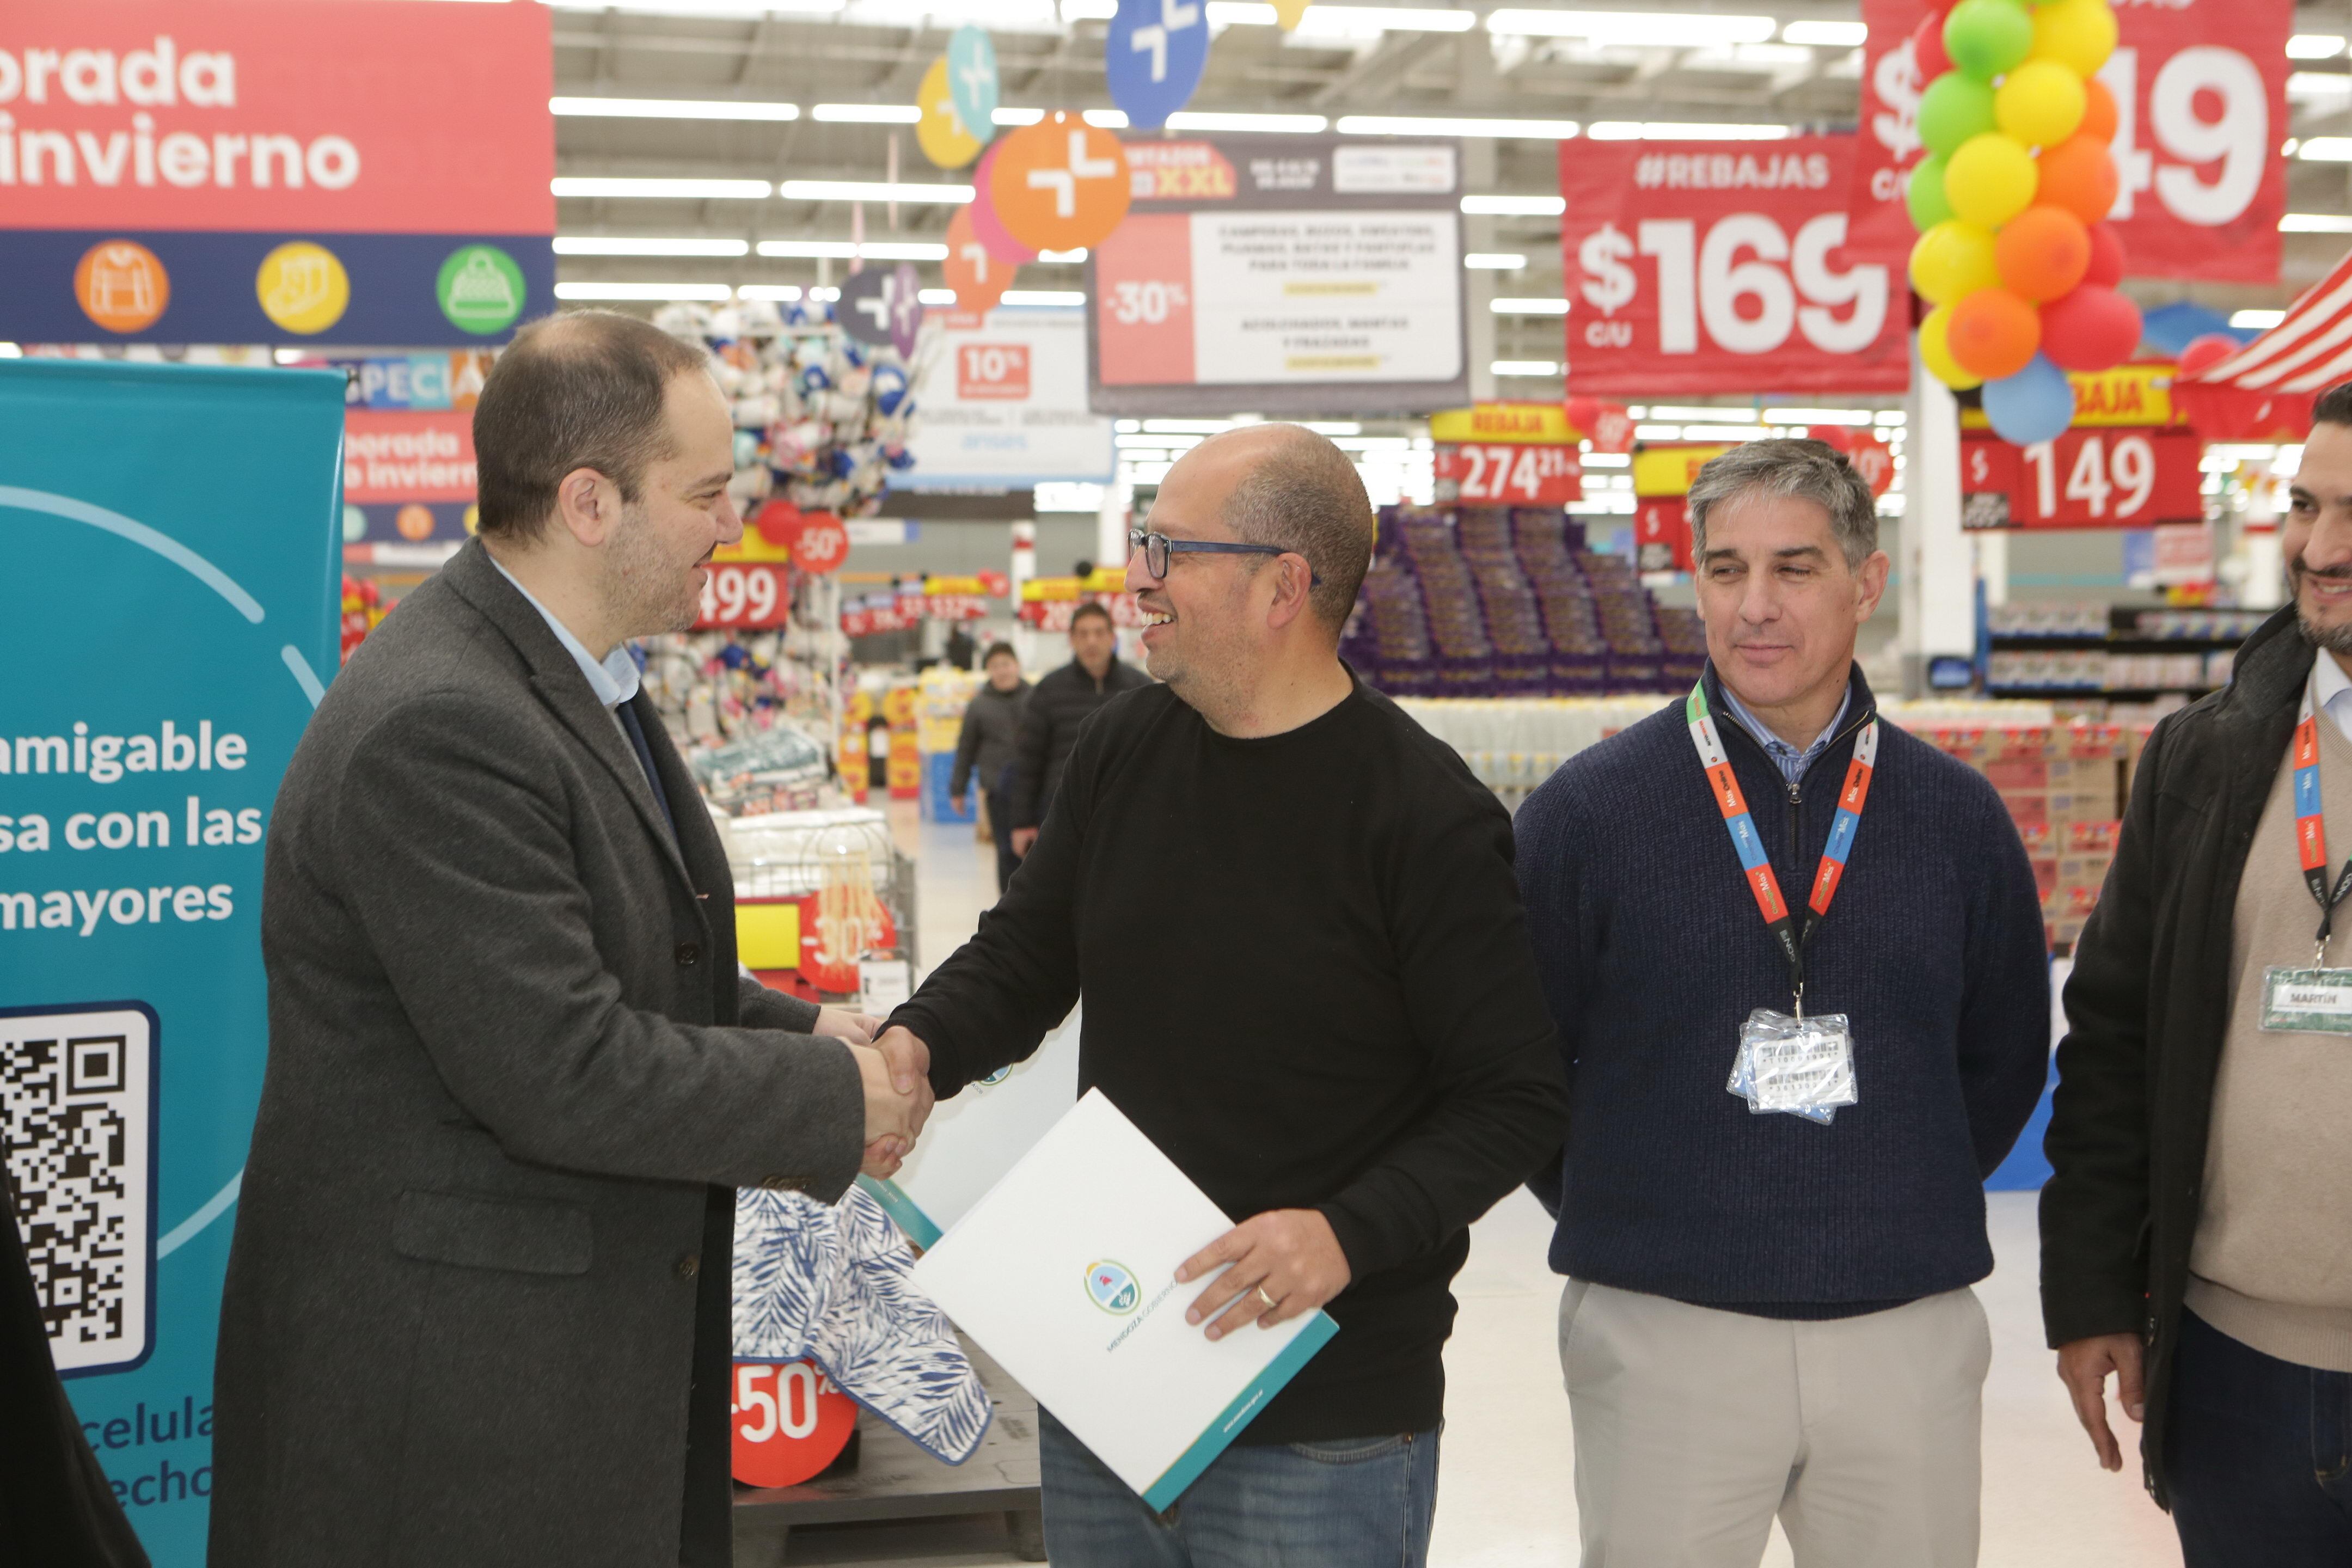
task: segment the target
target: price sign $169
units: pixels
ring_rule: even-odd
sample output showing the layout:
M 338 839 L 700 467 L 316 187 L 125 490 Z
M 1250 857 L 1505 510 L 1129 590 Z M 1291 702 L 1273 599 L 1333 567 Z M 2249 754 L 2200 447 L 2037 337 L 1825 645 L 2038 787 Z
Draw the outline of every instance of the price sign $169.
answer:
M 1693 218 L 1643 219 L 1631 236 L 1609 222 L 1582 239 L 1578 250 L 1583 300 L 1595 310 L 1573 336 L 1589 348 L 1633 347 L 1633 322 L 1612 319 L 1639 296 L 1636 256 L 1654 260 L 1658 353 L 1698 353 L 1702 335 L 1718 349 L 1738 354 L 1763 354 L 1783 349 L 1793 331 L 1825 353 L 1853 353 L 1873 344 L 1885 323 L 1889 295 L 1888 268 L 1872 263 L 1833 270 L 1830 254 L 1846 243 L 1847 214 L 1825 211 L 1801 223 L 1792 237 L 1776 218 L 1761 213 L 1733 213 L 1705 226 Z

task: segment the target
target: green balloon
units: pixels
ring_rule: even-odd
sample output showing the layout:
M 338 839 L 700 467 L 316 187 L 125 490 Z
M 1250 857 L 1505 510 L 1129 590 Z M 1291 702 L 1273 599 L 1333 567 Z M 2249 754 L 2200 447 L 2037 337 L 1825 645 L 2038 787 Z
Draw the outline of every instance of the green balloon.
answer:
M 1936 154 L 1949 154 L 1973 136 L 1997 129 L 1994 89 L 1957 68 L 1941 74 L 1927 88 L 1917 109 L 1917 127 L 1924 143 Z M 1979 0 L 1963 0 L 1963 5 L 1977 4 Z M 1990 4 L 2006 4 L 2008 0 L 1990 0 Z
M 1947 18 L 1943 35 L 1947 53 L 1958 69 L 1986 83 L 2024 61 L 2033 45 L 2033 23 L 2025 7 L 2015 0 L 1960 0 Z
M 1955 216 L 1945 193 L 1944 181 L 1947 160 L 1939 152 L 1926 158 L 1911 172 L 1906 188 L 1906 205 L 1916 228 L 1922 233 Z

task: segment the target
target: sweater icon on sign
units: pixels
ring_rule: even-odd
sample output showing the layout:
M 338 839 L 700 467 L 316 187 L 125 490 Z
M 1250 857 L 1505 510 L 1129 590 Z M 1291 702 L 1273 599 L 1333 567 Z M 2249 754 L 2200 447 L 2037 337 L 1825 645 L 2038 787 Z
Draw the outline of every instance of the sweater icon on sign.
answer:
M 96 244 L 84 254 L 76 269 L 74 286 L 77 301 L 93 322 L 105 331 L 121 333 L 135 332 L 153 323 L 164 311 L 170 298 L 169 276 L 160 259 L 143 246 L 124 239 Z

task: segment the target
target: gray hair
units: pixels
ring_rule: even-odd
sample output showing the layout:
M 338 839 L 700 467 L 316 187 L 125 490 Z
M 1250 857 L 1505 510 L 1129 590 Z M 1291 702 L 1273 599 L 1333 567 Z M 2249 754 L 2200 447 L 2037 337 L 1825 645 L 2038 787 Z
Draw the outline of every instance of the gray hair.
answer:
M 1869 485 L 1842 453 L 1824 442 L 1808 438 L 1771 438 L 1745 442 L 1702 466 L 1687 494 L 1695 562 L 1705 563 L 1706 518 L 1711 510 L 1727 501 L 1751 497 L 1803 499 L 1823 507 L 1849 569 L 1855 569 L 1877 549 L 1877 508 Z

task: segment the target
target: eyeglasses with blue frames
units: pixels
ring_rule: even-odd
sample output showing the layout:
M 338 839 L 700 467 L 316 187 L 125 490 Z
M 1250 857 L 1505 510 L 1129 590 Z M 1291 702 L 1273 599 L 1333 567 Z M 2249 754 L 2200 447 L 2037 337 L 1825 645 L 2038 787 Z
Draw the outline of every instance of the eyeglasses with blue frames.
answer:
M 1153 579 L 1165 580 L 1168 576 L 1171 554 L 1186 552 L 1203 553 L 1281 555 L 1295 552 L 1272 544 L 1185 540 L 1139 529 L 1129 531 L 1128 539 L 1130 549 L 1143 551 L 1147 570 Z M 1310 569 L 1310 586 L 1319 586 L 1323 579 Z

